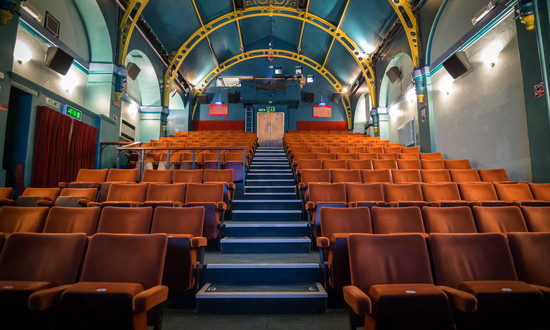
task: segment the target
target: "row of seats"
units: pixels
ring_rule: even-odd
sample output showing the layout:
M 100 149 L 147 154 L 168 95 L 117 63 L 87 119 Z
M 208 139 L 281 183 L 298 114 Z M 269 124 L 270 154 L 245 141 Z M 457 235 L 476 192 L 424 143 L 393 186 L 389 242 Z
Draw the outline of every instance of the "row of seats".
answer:
M 549 324 L 550 282 L 550 233 L 509 233 L 509 243 L 503 235 L 496 233 L 484 234 L 432 234 L 428 244 L 423 236 L 417 234 L 389 235 L 351 234 L 348 239 L 350 278 L 352 284 L 343 288 L 344 299 L 366 329 L 449 329 L 461 328 L 490 329 L 514 329 L 547 328 Z
M 288 148 L 288 152 L 292 158 L 296 155 L 308 153 L 319 154 L 331 153 L 336 154 L 375 154 L 379 155 L 378 158 L 388 154 L 395 155 L 399 155 L 400 159 L 402 155 L 405 159 L 407 154 L 414 154 L 410 157 L 417 157 L 413 159 L 435 159 L 431 157 L 437 157 L 439 153 L 420 153 L 419 148 L 417 147 L 403 147 L 399 144 L 389 147 L 369 147 L 362 144 L 357 147 L 355 143 L 351 146 L 346 143 L 337 146 L 328 146 L 328 147 L 316 145 L 317 146 L 300 146 L 296 145 Z
M 300 159 L 296 161 L 294 167 L 297 173 L 305 169 L 329 169 L 333 168 L 350 169 L 407 169 L 411 170 L 430 169 L 471 169 L 470 163 L 467 159 L 461 160 L 394 160 L 388 159 L 384 160 L 380 159 L 341 159 Z M 346 154 L 336 154 L 336 158 L 342 155 L 348 155 Z
M 164 234 L 131 235 L 113 234 L 97 234 L 91 237 L 87 245 L 86 234 L 49 234 L 15 233 L 7 239 L 0 254 L 0 315 L 3 329 L 98 329 L 147 329 L 148 324 L 158 326 L 162 318 L 162 304 L 168 297 L 169 288 L 162 284 L 163 274 L 167 260 L 168 235 Z

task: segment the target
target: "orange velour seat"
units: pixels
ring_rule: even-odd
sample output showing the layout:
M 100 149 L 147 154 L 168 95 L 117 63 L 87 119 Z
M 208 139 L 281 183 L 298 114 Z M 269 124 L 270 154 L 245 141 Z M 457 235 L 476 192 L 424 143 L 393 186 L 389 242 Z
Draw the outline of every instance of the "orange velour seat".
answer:
M 357 183 L 361 183 L 361 175 L 360 170 L 356 169 L 354 170 L 336 169 L 331 171 L 331 178 L 333 183 L 350 183 L 354 182 Z
M 426 206 L 429 204 L 424 201 L 422 193 L 421 184 L 419 183 L 397 183 L 393 184 L 389 183 L 384 183 L 385 198 L 386 202 L 388 202 L 390 206 L 396 207 L 409 206 L 416 206 L 421 207 Z
M 202 183 L 203 177 L 203 170 L 197 169 L 199 170 L 185 170 L 181 169 L 183 170 L 175 170 L 174 173 L 174 178 L 173 182 L 176 183 Z
M 456 207 L 423 207 L 422 212 L 426 232 L 429 234 L 436 233 L 477 233 L 477 227 L 470 207 L 466 206 L 458 206 Z
M 544 298 L 547 302 L 547 307 L 550 300 L 550 232 L 543 232 L 539 233 L 508 233 L 509 244 L 513 257 L 519 279 L 537 287 L 544 294 Z
M 308 191 L 309 199 L 305 205 L 305 208 L 309 216 L 310 222 L 314 229 L 314 233 L 316 237 L 320 235 L 320 213 L 319 211 L 321 207 L 346 207 L 346 186 L 342 183 L 311 183 L 308 187 Z
M 49 209 L 48 207 L 30 207 L 8 206 L 4 206 L 0 208 L 0 232 L 7 234 L 18 232 L 41 232 Z
M 353 160 L 349 160 L 347 161 L 348 165 L 348 169 L 372 169 L 372 164 L 371 160 L 365 159 L 355 159 Z
M 430 170 L 426 170 L 422 169 L 421 172 L 422 177 L 422 181 L 425 183 L 435 183 L 452 182 L 449 170 L 437 169 Z
M 446 159 L 445 161 L 444 159 L 445 167 L 448 169 L 470 169 L 472 168 L 469 160 L 468 159 L 464 159 L 452 160 Z
M 447 330 L 454 329 L 449 303 L 446 294 L 433 283 L 429 257 L 425 239 L 422 235 L 416 234 L 382 235 L 362 234 L 351 234 L 348 239 L 351 285 L 343 288 L 344 299 L 354 313 L 364 319 L 365 330 L 384 329 L 404 329 Z
M 530 232 L 550 232 L 550 207 L 542 207 L 522 206 L 521 209 L 527 226 Z
M 96 231 L 97 226 L 100 213 L 100 207 L 79 208 L 77 207 L 65 207 L 53 206 L 50 210 L 47 216 L 43 232 L 46 233 L 84 233 L 88 236 L 93 235 Z
M 138 168 L 132 169 L 119 169 L 111 168 L 108 173 L 107 175 L 106 182 L 119 182 L 134 183 L 137 181 L 139 173 Z
M 397 161 L 398 169 L 421 169 L 421 163 L 419 160 L 407 159 L 398 159 Z
M 205 169 L 203 175 L 203 183 L 220 183 L 224 184 L 224 202 L 229 206 L 232 199 L 233 193 L 236 187 L 233 181 L 233 169 L 223 169 L 219 170 L 213 169 Z
M 207 244 L 207 239 L 203 237 L 204 217 L 204 207 L 186 207 L 182 208 L 164 207 L 155 208 L 151 229 L 151 233 L 165 233 L 169 235 L 165 264 L 162 283 L 168 287 L 171 293 L 181 292 L 193 288 L 196 280 L 194 274 L 197 267 L 197 260 L 202 266 L 204 249 Z
M 443 160 L 443 157 L 441 153 L 439 152 L 436 152 L 432 153 L 420 153 L 420 159 L 423 160 Z
M 51 327 L 51 314 L 44 313 L 45 318 L 31 312 L 29 308 L 40 311 L 44 309 L 42 303 L 50 300 L 53 292 L 60 294 L 69 284 L 75 283 L 86 242 L 86 234 L 55 234 L 17 233 L 10 236 L 7 240 L 0 256 L 0 314 L 3 329 L 46 329 Z M 32 294 L 37 302 L 29 306 L 29 298 Z
M 418 183 L 422 182 L 420 171 L 421 170 L 415 169 L 400 169 L 394 170 L 396 169 L 392 170 L 391 169 L 392 175 L 393 183 Z
M 467 206 L 470 204 L 466 201 L 462 200 L 459 189 L 457 184 L 452 182 L 446 183 L 423 183 L 421 186 L 423 194 L 424 200 L 428 202 L 430 206 L 440 206 L 444 207 L 455 206 Z
M 484 233 L 494 232 L 506 234 L 509 232 L 527 232 L 528 230 L 519 207 L 515 206 L 485 207 L 475 206 L 474 205 L 473 210 L 479 232 Z
M 443 160 L 433 159 L 422 159 L 421 162 L 422 169 L 445 169 L 445 165 Z
M 383 188 L 381 183 L 351 183 L 346 185 L 346 190 L 348 206 L 353 207 L 365 207 L 372 208 L 372 206 L 377 206 L 386 207 L 387 203 L 385 202 L 384 197 Z
M 160 304 L 166 300 L 168 295 L 168 288 L 161 284 L 168 238 L 166 234 L 128 235 L 116 234 L 95 234 L 91 239 L 85 257 L 79 281 L 66 289 L 59 302 L 55 319 L 56 328 L 65 329 L 125 329 L 146 330 L 148 323 L 158 325 L 161 319 Z M 33 305 L 33 296 L 29 302 Z M 149 318 L 154 315 L 153 319 Z
M 430 235 L 430 245 L 432 260 L 437 281 L 443 288 L 457 307 L 462 306 L 465 311 L 475 312 L 464 317 L 473 316 L 473 321 L 476 329 L 522 329 L 531 328 L 539 316 L 537 312 L 542 309 L 542 294 L 537 288 L 526 283 L 518 280 L 512 256 L 505 237 L 500 233 L 458 234 L 435 233 Z
M 143 176 L 141 182 L 154 183 L 172 183 L 174 173 L 173 170 L 159 170 L 145 169 L 143 173 Z
M 482 181 L 493 182 L 508 182 L 510 181 L 506 171 L 504 168 L 499 168 L 497 169 L 479 169 L 479 174 Z
M 550 206 L 550 201 L 539 200 L 535 200 L 535 199 L 528 184 L 523 182 L 521 183 L 494 183 L 495 189 L 500 200 L 511 202 L 512 204 L 520 206 Z
M 55 206 L 78 207 L 85 207 L 90 202 L 95 202 L 97 198 L 98 192 L 97 188 L 63 188 L 54 203 Z
M 100 217 L 97 230 L 98 233 L 111 233 L 134 234 L 144 234 L 149 233 L 152 215 L 153 207 L 147 207 L 131 208 L 107 206 L 103 208 Z
M 373 168 L 374 169 L 397 169 L 397 165 L 396 160 L 384 160 L 381 159 L 377 160 L 372 160 Z
M 101 205 L 102 207 L 107 206 L 120 206 L 133 207 L 140 206 L 144 202 L 146 198 L 148 185 L 144 183 L 114 183 L 110 185 L 106 200 L 99 204 L 92 202 L 87 205 L 94 206 Z
M 108 169 L 80 169 L 74 182 L 67 183 L 61 182 L 60 185 L 61 188 L 67 187 L 80 188 L 87 188 L 92 187 L 99 188 L 100 184 L 106 181 L 108 172 Z
M 306 201 L 308 200 L 307 190 L 309 183 L 322 182 L 330 183 L 331 181 L 330 170 L 319 170 L 313 169 L 311 170 L 303 170 L 301 174 L 301 182 L 297 185 L 302 194 L 302 199 Z
M 509 203 L 506 201 L 501 201 L 499 200 L 495 189 L 493 184 L 488 182 L 476 182 L 474 183 L 459 183 L 459 189 L 463 200 L 469 201 L 471 205 L 486 206 L 507 206 Z
M 0 187 L 0 201 L 6 199 L 11 199 L 13 194 L 13 188 L 11 187 Z
M 376 234 L 386 234 L 409 233 L 418 233 L 427 236 L 425 231 L 420 208 L 413 206 L 406 207 L 391 208 L 383 207 L 372 207 L 372 220 L 374 232 Z
M 529 183 L 532 192 L 535 199 L 540 200 L 549 201 L 550 203 L 550 183 Z
M 203 206 L 205 210 L 204 221 L 204 236 L 208 239 L 214 239 L 218 237 L 218 226 L 223 218 L 224 211 L 227 209 L 227 204 L 223 201 L 224 197 L 224 184 L 218 184 L 214 183 L 210 184 L 192 184 L 187 184 L 186 201 L 186 206 Z
M 154 207 L 161 206 L 175 206 L 179 207 L 183 206 L 185 202 L 186 184 L 182 183 L 164 184 L 166 183 L 150 183 L 147 190 L 146 200 L 142 204 L 142 206 L 150 206 Z
M 459 183 L 480 182 L 481 180 L 478 170 L 476 169 L 450 169 L 449 172 L 451 176 L 452 181 L 455 182 Z
M 375 169 L 371 170 L 367 169 L 368 170 L 361 170 L 361 174 L 362 182 L 365 183 L 392 183 L 391 171 L 388 169 Z
M 7 200 L 3 200 L 1 204 L 7 205 L 24 206 L 28 207 L 37 206 L 52 206 L 60 193 L 60 188 L 37 188 L 29 187 L 24 190 L 21 196 L 18 197 L 16 201 Z

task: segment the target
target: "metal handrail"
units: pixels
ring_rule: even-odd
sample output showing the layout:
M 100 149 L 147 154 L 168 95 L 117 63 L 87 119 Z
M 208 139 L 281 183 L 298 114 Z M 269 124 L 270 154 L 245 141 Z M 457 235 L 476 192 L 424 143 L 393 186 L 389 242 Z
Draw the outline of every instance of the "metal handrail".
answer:
M 105 148 L 106 148 L 113 145 L 117 145 L 128 146 L 136 144 L 140 144 L 141 142 L 137 141 L 139 142 L 100 142 L 100 148 L 99 159 L 98 163 L 100 167 L 101 166 L 102 156 L 102 154 Z M 119 161 L 118 156 L 121 154 L 117 155 L 117 169 L 119 166 Z

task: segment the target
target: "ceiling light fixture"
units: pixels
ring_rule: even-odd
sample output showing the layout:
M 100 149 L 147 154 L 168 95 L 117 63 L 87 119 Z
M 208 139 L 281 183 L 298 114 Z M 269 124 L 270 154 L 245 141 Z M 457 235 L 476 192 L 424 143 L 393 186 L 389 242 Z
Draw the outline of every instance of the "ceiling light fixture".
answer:
M 42 16 L 38 11 L 38 10 L 33 7 L 33 6 L 26 2 L 21 2 L 21 3 L 20 7 L 27 13 L 36 20 L 41 23 L 42 21 Z
M 471 21 L 473 25 L 475 25 L 485 17 L 489 14 L 489 12 L 495 8 L 495 6 L 493 3 L 493 1 L 491 1 L 485 6 L 473 17 Z

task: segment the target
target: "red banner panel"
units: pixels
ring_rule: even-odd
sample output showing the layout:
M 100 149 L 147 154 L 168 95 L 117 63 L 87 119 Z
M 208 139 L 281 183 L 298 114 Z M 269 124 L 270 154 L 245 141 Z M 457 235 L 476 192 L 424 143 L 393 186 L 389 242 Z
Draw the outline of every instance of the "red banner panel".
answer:
M 313 107 L 313 117 L 318 118 L 318 117 L 325 118 L 330 118 L 332 117 L 332 113 L 331 106 L 329 105 L 316 105 L 314 106 Z
M 348 126 L 346 121 L 297 121 L 297 130 L 337 130 L 346 131 L 348 130 Z
M 228 105 L 226 104 L 210 104 L 209 107 L 209 116 L 228 116 Z

